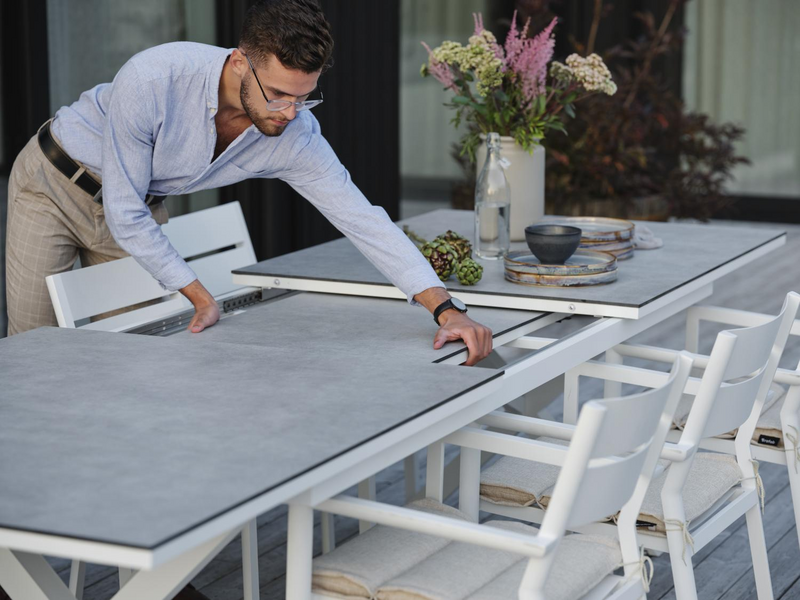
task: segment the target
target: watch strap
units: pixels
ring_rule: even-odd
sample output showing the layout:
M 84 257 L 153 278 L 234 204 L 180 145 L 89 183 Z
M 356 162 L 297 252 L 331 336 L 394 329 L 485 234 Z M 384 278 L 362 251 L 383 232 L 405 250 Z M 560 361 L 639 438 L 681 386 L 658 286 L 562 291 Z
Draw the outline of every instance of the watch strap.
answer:
M 448 299 L 439 305 L 435 310 L 433 314 L 433 317 L 436 324 L 440 326 L 439 320 L 439 316 L 445 311 L 449 309 L 454 309 L 461 313 L 467 312 L 466 309 L 462 310 L 457 307 L 452 301 L 452 299 Z

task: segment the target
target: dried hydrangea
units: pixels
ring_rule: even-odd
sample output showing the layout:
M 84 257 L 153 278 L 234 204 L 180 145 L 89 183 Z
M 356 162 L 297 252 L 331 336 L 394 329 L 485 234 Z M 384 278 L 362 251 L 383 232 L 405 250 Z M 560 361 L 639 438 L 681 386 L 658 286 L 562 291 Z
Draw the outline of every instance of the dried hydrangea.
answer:
M 567 84 L 573 80 L 574 76 L 572 69 L 564 64 L 556 61 L 553 61 L 550 66 L 550 76 L 560 83 Z
M 444 64 L 457 66 L 462 72 L 473 71 L 477 79 L 477 90 L 482 96 L 486 96 L 491 90 L 502 85 L 502 60 L 497 58 L 491 44 L 494 38 L 490 32 L 484 31 L 480 36 L 471 36 L 469 45 L 463 46 L 456 42 L 446 41 L 440 46 L 432 51 L 430 65 L 445 63 Z
M 585 90 L 590 92 L 599 91 L 611 96 L 617 91 L 617 87 L 613 80 L 610 72 L 600 56 L 594 53 L 585 58 L 575 54 L 570 55 L 566 60 L 566 66 L 570 71 L 572 76 L 583 86 Z M 561 78 L 566 74 L 560 66 L 557 70 Z

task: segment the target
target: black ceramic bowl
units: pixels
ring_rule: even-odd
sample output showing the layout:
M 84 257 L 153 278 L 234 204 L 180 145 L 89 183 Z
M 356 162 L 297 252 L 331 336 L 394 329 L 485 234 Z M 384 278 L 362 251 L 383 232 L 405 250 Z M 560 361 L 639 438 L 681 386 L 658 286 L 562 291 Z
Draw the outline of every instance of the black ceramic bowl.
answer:
M 580 244 L 581 238 L 581 229 L 575 227 L 552 224 L 529 225 L 525 230 L 526 241 L 531 251 L 543 264 L 560 265 L 564 264 L 568 258 L 572 256 Z

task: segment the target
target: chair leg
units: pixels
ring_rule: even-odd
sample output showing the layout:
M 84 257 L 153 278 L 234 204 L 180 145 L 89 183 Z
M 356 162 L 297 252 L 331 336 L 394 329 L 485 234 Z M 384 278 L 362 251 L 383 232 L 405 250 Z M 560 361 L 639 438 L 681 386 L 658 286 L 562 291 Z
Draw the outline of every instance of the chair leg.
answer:
M 253 518 L 242 530 L 241 536 L 242 546 L 243 568 L 243 582 L 244 600 L 258 600 L 260 596 L 259 591 L 259 577 L 258 554 L 257 529 L 257 522 Z
M 462 447 L 460 451 L 460 479 L 459 502 L 459 509 L 467 515 L 472 521 L 477 523 L 479 519 L 481 451 L 473 448 Z
M 69 584 L 69 591 L 75 596 L 76 600 L 83 600 L 85 577 L 85 570 L 86 566 L 84 562 L 77 560 L 73 560 L 71 566 Z
M 800 411 L 800 388 L 792 386 L 789 390 L 780 416 L 781 420 L 784 443 L 786 451 L 786 462 L 797 532 L 800 542 L 800 451 L 797 446 L 800 442 L 800 419 L 798 415 Z
M 798 537 L 798 542 L 800 542 L 800 474 L 795 470 L 794 459 L 793 455 L 789 454 L 787 457 L 787 468 L 795 520 Z
M 321 516 L 322 542 L 322 551 L 324 555 L 334 550 L 336 546 L 335 525 L 335 520 L 334 515 L 327 513 L 322 513 Z
M 691 547 L 687 547 L 682 532 L 677 530 L 667 532 L 670 561 L 676 598 L 678 600 L 697 600 L 696 584 L 693 570 L 692 559 L 693 552 Z
M 746 520 L 753 564 L 753 570 L 756 584 L 757 596 L 759 600 L 773 600 L 773 592 L 768 561 L 768 555 L 761 513 L 760 506 L 756 505 L 746 512 Z
M 298 504 L 289 504 L 287 540 L 286 600 L 311 600 L 312 565 L 313 547 L 313 531 L 314 527 L 313 508 Z
M 376 499 L 376 480 L 375 476 L 372 476 L 362 481 L 358 485 L 358 497 L 363 499 L 374 500 Z M 375 525 L 374 523 L 362 520 L 359 520 L 359 533 L 363 534 Z
M 419 471 L 416 452 L 414 453 L 404 459 L 405 492 L 406 496 L 406 503 L 409 503 L 419 498 L 419 491 L 417 485 Z

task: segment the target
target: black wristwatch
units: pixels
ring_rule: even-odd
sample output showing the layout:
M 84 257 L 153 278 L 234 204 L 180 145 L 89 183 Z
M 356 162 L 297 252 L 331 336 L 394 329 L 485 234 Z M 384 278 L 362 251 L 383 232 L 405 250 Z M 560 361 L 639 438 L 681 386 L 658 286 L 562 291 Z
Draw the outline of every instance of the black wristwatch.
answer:
M 433 317 L 436 324 L 440 325 L 438 318 L 441 314 L 443 312 L 449 309 L 454 309 L 462 313 L 467 313 L 467 308 L 465 304 L 456 298 L 450 298 L 438 306 L 433 313 Z

